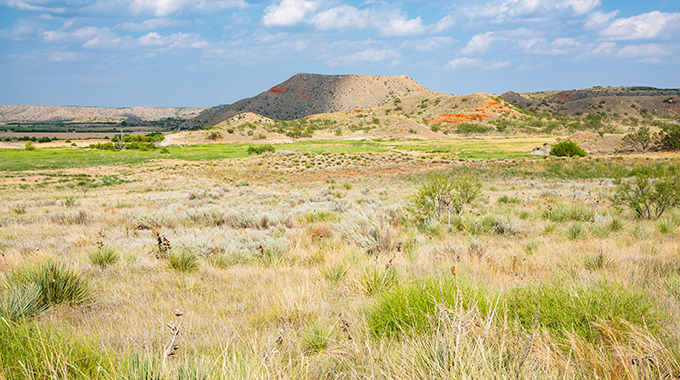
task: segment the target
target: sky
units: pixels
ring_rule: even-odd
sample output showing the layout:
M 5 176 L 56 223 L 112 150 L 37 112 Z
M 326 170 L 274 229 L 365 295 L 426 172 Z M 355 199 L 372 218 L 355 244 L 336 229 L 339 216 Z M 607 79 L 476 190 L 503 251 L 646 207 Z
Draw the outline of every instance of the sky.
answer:
M 0 0 L 0 105 L 32 104 L 119 107 L 197 107 L 227 104 L 256 95 L 298 73 L 393 75 L 406 75 L 434 91 L 458 95 L 480 92 L 500 94 L 508 90 L 519 92 L 577 89 L 598 86 L 650 86 L 664 88 L 680 88 L 680 0 L 490 0 L 462 1 L 418 0 L 391 1 L 299 0 Z

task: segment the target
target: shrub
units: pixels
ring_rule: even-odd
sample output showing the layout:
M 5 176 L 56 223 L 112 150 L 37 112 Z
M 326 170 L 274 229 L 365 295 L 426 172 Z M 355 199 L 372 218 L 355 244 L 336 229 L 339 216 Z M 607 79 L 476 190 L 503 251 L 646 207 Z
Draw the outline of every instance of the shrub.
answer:
M 575 156 L 581 157 L 585 157 L 587 153 L 574 142 L 570 141 L 564 141 L 554 145 L 551 149 L 550 155 L 561 157 L 577 157 Z
M 633 133 L 628 134 L 623 137 L 623 141 L 626 142 L 643 151 L 646 151 L 653 141 L 652 136 L 650 132 L 649 127 L 645 126 L 641 126 L 639 130 Z
M 33 151 L 37 149 L 33 146 L 33 142 L 30 141 L 25 144 L 25 150 L 29 151 Z
M 660 149 L 664 150 L 668 150 L 675 151 L 680 150 L 680 125 L 664 124 L 660 126 L 660 128 L 658 145 Z
M 206 134 L 206 139 L 211 140 L 217 140 L 221 138 L 222 138 L 222 136 L 220 132 L 216 130 L 209 130 Z
M 259 155 L 268 152 L 274 153 L 275 149 L 273 145 L 269 144 L 263 144 L 265 145 L 249 146 L 247 151 L 249 155 L 254 153 Z
M 445 212 L 454 210 L 457 214 L 461 212 L 464 205 L 470 203 L 480 196 L 481 192 L 481 184 L 470 177 L 466 176 L 458 176 L 456 177 L 439 173 L 431 173 L 426 181 L 421 185 L 416 194 L 410 197 L 411 209 L 417 216 L 424 220 L 431 219 L 441 220 Z
M 627 206 L 639 217 L 647 219 L 658 218 L 667 210 L 680 204 L 680 178 L 656 177 L 646 173 L 638 173 L 632 181 L 619 181 L 612 200 L 615 204 Z
M 481 133 L 485 133 L 491 130 L 491 128 L 480 125 L 469 123 L 460 123 L 456 125 L 456 131 L 457 133 L 466 134 Z

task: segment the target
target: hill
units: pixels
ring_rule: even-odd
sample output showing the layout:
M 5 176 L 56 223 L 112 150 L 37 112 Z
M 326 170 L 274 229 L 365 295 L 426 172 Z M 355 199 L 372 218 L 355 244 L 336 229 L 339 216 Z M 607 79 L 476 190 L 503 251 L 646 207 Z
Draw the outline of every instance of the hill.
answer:
M 302 73 L 294 76 L 289 79 L 254 97 L 241 100 L 233 104 L 219 106 L 205 111 L 192 120 L 191 124 L 206 125 L 213 125 L 229 119 L 238 114 L 248 112 L 254 113 L 274 119 L 291 120 L 311 115 L 342 111 L 351 111 L 357 109 L 372 108 L 396 98 L 412 93 L 429 94 L 433 92 L 406 76 L 333 75 L 306 74 Z

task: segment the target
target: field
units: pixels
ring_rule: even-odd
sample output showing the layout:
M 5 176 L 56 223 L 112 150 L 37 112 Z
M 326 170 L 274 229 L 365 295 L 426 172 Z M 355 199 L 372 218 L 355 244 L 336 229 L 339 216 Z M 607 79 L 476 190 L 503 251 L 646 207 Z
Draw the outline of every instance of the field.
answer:
M 528 138 L 301 142 L 277 145 L 275 153 L 248 154 L 249 144 L 213 144 L 171 147 L 164 151 L 97 151 L 76 147 L 40 147 L 36 151 L 0 149 L 0 296 L 0 379 L 326 379 L 485 378 L 516 379 L 668 379 L 680 377 L 680 208 L 669 207 L 659 218 L 639 218 L 628 205 L 615 203 L 613 197 L 639 173 L 670 179 L 680 173 L 680 161 L 676 155 L 606 156 L 575 158 L 533 157 L 527 153 L 555 137 Z M 425 217 L 416 200 L 436 198 L 425 187 L 443 178 L 452 178 L 456 191 L 479 189 L 468 201 L 442 203 Z

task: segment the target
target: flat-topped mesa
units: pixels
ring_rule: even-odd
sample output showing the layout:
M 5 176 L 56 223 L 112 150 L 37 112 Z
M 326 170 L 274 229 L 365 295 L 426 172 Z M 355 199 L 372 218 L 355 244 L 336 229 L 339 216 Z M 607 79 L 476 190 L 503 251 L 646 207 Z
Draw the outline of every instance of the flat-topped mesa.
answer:
M 251 112 L 276 119 L 290 120 L 321 113 L 345 111 L 372 108 L 398 97 L 405 96 L 411 93 L 431 93 L 433 92 L 404 75 L 396 76 L 348 75 L 326 75 L 301 73 L 295 75 L 289 79 L 254 97 L 241 100 L 232 104 L 207 110 L 196 118 L 205 125 L 213 125 L 230 118 L 237 114 L 245 112 Z

